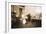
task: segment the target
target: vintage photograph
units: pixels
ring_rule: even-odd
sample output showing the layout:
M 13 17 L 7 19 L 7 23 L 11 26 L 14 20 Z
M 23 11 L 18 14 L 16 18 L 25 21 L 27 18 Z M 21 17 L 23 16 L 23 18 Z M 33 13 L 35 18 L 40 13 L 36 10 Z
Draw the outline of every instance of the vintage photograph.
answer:
M 40 6 L 36 6 L 26 5 L 11 5 L 11 27 L 12 29 L 17 28 L 33 28 L 42 27 L 42 21 L 41 23 L 42 19 L 42 14 L 41 7 Z

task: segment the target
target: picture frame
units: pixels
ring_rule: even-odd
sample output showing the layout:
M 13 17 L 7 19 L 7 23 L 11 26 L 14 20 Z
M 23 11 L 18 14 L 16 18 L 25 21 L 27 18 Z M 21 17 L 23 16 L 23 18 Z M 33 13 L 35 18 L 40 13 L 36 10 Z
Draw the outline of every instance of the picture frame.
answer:
M 8 33 L 13 32 L 15 33 L 17 31 L 25 31 L 23 30 L 28 31 L 29 30 L 33 31 L 37 31 L 37 30 L 41 31 L 43 28 L 41 24 L 41 27 L 35 28 L 21 28 L 17 29 L 19 28 L 15 29 L 11 29 L 11 5 L 27 5 L 36 6 L 40 6 L 41 8 L 41 12 L 42 10 L 42 6 L 44 5 L 37 3 L 28 3 L 16 2 L 6 2 L 6 10 L 5 8 L 6 13 L 5 11 L 6 15 L 4 16 L 6 16 L 6 20 L 5 27 L 6 27 L 5 32 L 10 32 Z

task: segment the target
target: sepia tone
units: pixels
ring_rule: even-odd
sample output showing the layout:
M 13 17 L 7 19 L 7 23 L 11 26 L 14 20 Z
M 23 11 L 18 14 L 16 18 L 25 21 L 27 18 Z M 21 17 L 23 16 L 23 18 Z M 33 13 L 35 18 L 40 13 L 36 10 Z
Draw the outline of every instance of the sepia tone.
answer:
M 11 5 L 11 28 L 28 28 L 37 27 L 41 27 L 42 24 L 41 23 L 42 16 L 41 7 L 40 6 L 36 6 L 26 5 Z

